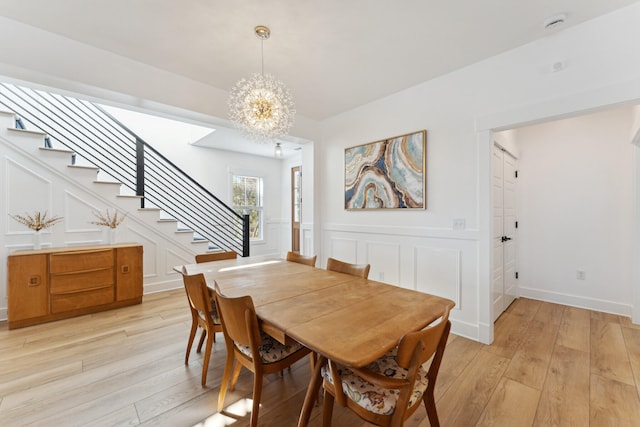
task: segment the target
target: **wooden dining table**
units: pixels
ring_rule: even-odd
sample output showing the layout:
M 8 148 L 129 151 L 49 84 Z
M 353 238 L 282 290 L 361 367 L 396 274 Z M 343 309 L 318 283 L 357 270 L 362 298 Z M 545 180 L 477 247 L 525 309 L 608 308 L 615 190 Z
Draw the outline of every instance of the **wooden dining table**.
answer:
M 298 425 L 306 427 L 321 384 L 321 367 L 328 359 L 347 366 L 363 367 L 382 356 L 396 346 L 405 333 L 422 329 L 442 315 L 447 307 L 452 308 L 455 304 L 450 300 L 421 292 L 275 258 L 240 258 L 174 267 L 176 271 L 182 272 L 184 268 L 189 275 L 202 273 L 211 288 L 216 281 L 223 294 L 233 297 L 251 294 L 263 330 L 284 344 L 296 340 L 315 352 L 318 357 L 301 412 Z

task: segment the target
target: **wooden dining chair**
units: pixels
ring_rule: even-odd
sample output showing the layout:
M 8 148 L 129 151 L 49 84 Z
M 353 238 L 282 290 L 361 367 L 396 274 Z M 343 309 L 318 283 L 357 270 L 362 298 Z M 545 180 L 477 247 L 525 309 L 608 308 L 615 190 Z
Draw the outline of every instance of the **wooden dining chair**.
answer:
M 196 263 L 200 263 L 214 261 L 232 259 L 236 259 L 238 254 L 234 251 L 225 251 L 223 252 L 214 252 L 201 254 L 197 254 L 195 257 Z
M 216 252 L 201 254 L 196 254 L 195 259 L 196 263 L 201 263 L 208 262 L 231 259 L 237 259 L 237 253 L 233 251 L 225 251 L 223 252 Z M 207 333 L 206 329 L 203 329 L 201 335 L 198 345 L 197 349 L 197 353 L 200 353 L 206 337 Z M 218 320 L 217 312 L 217 308 L 215 307 L 214 296 L 214 290 L 209 287 L 209 293 L 211 298 L 212 304 L 212 308 L 214 313 L 214 317 Z M 213 337 L 214 344 L 216 341 L 215 334 Z
M 332 361 L 322 368 L 323 386 L 325 393 L 323 408 L 323 427 L 330 427 L 334 400 L 340 405 L 350 409 L 363 419 L 371 423 L 382 426 L 402 426 L 405 420 L 415 412 L 420 405 L 420 401 L 424 402 L 431 427 L 438 427 L 439 423 L 434 396 L 435 383 L 450 330 L 449 311 L 447 307 L 443 316 L 421 331 L 408 333 L 401 338 L 397 347 L 365 368 L 353 368 L 341 366 Z M 426 362 L 433 357 L 430 364 L 426 369 Z
M 326 269 L 329 270 L 348 274 L 366 279 L 368 278 L 370 268 L 370 264 L 354 264 L 348 263 L 332 258 L 328 258 L 327 263 Z
M 311 352 L 307 348 L 296 342 L 288 345 L 284 345 L 260 330 L 253 302 L 251 296 L 244 296 L 233 298 L 224 296 L 216 283 L 215 288 L 215 296 L 221 319 L 227 349 L 227 353 L 223 376 L 220 388 L 218 403 L 218 412 L 223 410 L 225 397 L 228 389 L 233 391 L 243 366 L 254 373 L 253 398 L 253 404 L 251 418 L 251 427 L 257 426 L 263 379 L 263 375 L 280 372 Z
M 286 260 L 294 262 L 311 266 L 315 266 L 316 262 L 317 256 L 307 256 L 301 255 L 297 253 L 289 251 L 286 256 Z
M 213 302 L 203 274 L 188 275 L 183 267 L 183 281 L 191 312 L 192 322 L 185 358 L 185 364 L 188 365 L 188 361 L 191 349 L 198 328 L 201 327 L 203 331 L 197 351 L 199 354 L 205 337 L 207 337 L 202 373 L 201 384 L 205 387 L 209 362 L 215 337 L 215 332 L 222 332 L 222 326 Z

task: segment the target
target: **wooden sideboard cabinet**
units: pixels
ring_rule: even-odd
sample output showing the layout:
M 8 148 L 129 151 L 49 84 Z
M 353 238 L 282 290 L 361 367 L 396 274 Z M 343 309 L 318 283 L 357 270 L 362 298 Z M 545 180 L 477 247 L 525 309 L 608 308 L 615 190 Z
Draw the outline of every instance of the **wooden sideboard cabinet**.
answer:
M 137 244 L 123 244 L 80 247 L 55 248 L 51 249 L 18 251 L 8 255 L 8 328 L 12 329 L 114 308 L 141 303 L 143 290 L 142 246 Z

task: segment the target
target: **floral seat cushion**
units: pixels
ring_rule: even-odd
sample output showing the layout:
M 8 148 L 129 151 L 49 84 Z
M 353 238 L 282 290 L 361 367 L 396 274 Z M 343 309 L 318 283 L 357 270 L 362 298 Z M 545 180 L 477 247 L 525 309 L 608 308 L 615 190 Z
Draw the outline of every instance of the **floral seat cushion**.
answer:
M 219 315 L 217 309 L 217 307 L 214 300 L 211 300 L 211 304 L 212 308 L 211 314 L 213 321 L 214 325 L 220 325 L 221 323 Z M 203 319 L 205 318 L 205 314 L 201 311 L 198 311 L 198 315 Z
M 343 390 L 347 397 L 368 411 L 383 415 L 389 415 L 394 412 L 399 396 L 399 390 L 382 388 L 367 382 L 347 367 L 338 365 L 338 373 L 341 378 Z M 396 358 L 397 352 L 397 347 L 365 368 L 390 378 L 405 379 L 408 373 L 407 369 L 398 366 Z M 414 388 L 409 400 L 409 407 L 420 402 L 428 385 L 427 372 L 424 364 L 419 368 Z M 333 384 L 333 380 L 327 365 L 321 369 L 323 378 Z
M 262 344 L 258 349 L 262 362 L 266 364 L 276 362 L 281 360 L 301 349 L 302 345 L 296 342 L 289 345 L 284 345 L 266 333 L 262 332 L 261 334 Z M 240 352 L 250 357 L 253 357 L 250 350 L 249 346 L 245 346 L 236 344 L 236 346 Z

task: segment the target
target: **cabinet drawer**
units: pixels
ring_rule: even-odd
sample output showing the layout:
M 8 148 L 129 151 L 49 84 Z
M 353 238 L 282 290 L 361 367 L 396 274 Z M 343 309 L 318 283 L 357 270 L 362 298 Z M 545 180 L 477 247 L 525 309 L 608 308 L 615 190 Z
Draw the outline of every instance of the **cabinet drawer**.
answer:
M 102 249 L 98 250 L 78 251 L 50 254 L 50 273 L 55 274 L 60 273 L 77 272 L 89 270 L 94 270 L 104 268 L 111 268 L 114 264 L 114 256 L 113 249 Z
M 110 286 L 104 288 L 96 289 L 80 292 L 51 295 L 52 311 L 55 314 L 87 307 L 98 306 L 104 304 L 108 304 L 114 301 L 114 286 Z
M 114 283 L 114 274 L 112 268 L 97 270 L 63 274 L 52 274 L 50 277 L 50 293 L 53 294 L 65 293 L 90 289 L 94 289 L 99 287 L 112 286 Z

